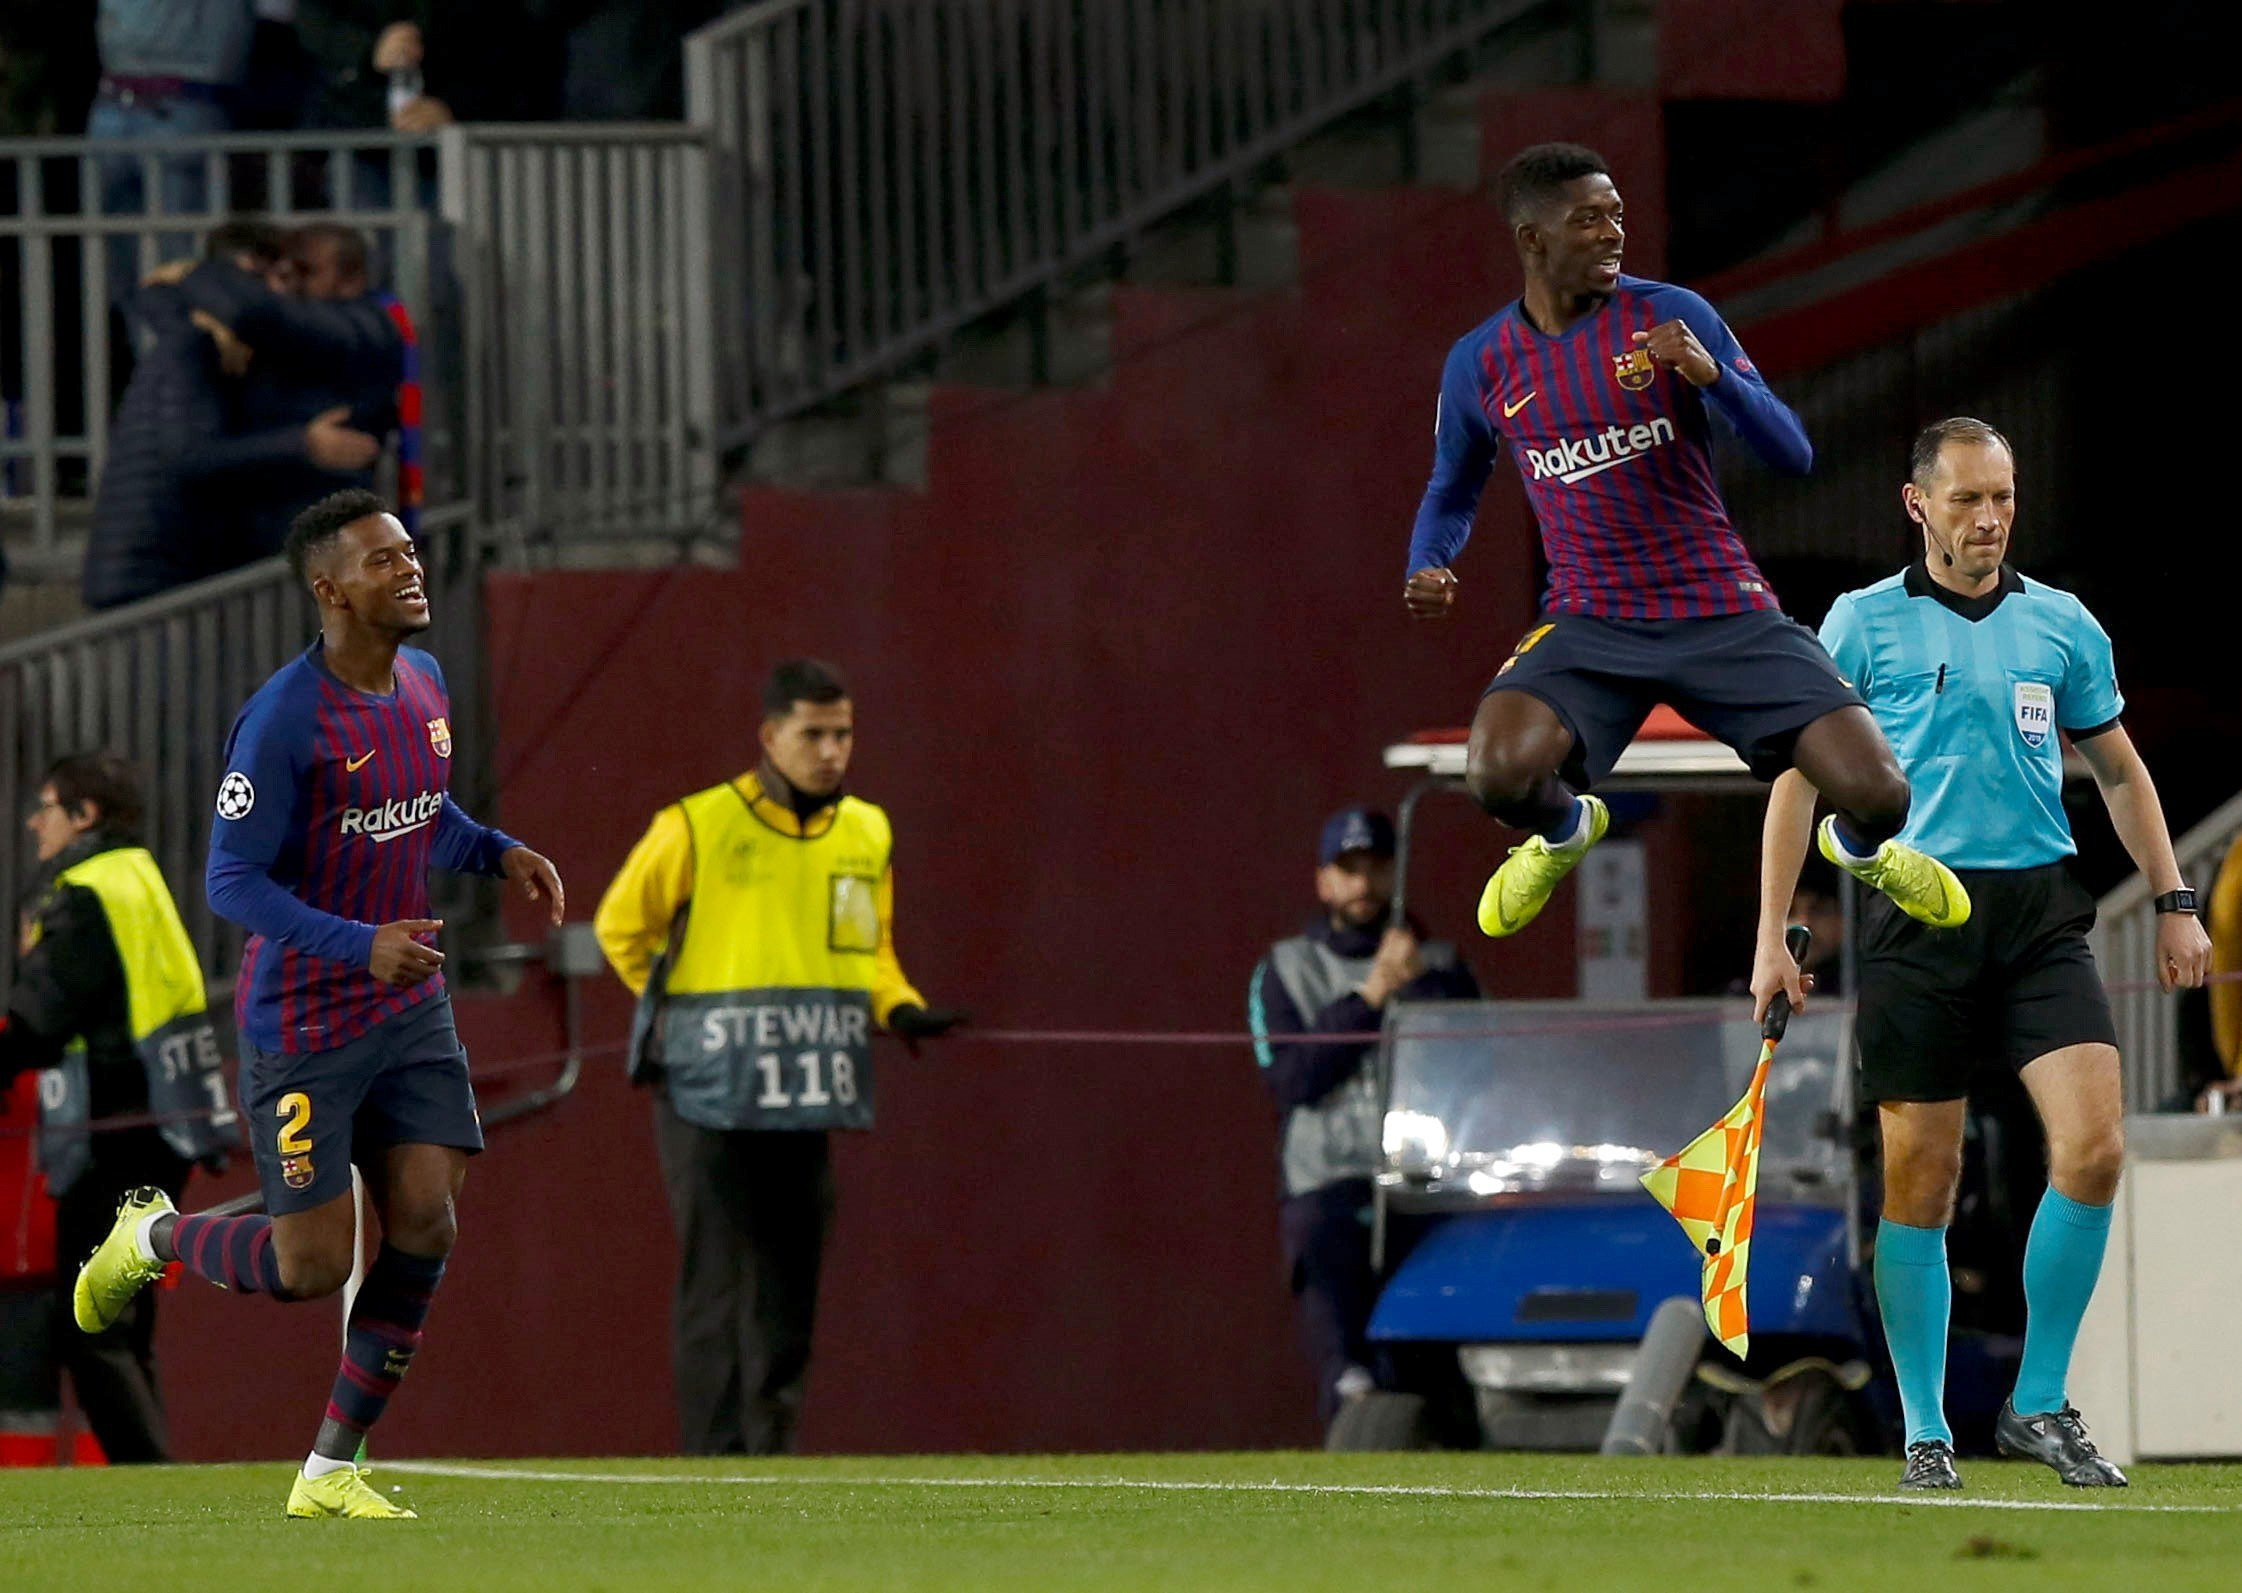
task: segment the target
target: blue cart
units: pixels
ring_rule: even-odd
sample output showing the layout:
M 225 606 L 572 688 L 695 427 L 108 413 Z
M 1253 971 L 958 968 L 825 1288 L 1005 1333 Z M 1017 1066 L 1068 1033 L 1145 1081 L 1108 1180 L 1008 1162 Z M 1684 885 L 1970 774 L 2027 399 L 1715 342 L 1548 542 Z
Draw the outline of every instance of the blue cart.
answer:
M 1378 1051 L 1385 1117 L 1374 1209 L 1376 1262 L 1384 1280 L 1369 1332 L 1388 1356 L 1394 1387 L 1344 1409 L 1327 1439 L 1334 1448 L 1387 1448 L 1439 1443 L 1518 1449 L 1847 1454 L 1896 1448 L 1898 1413 L 1863 1255 L 1874 1206 L 1854 1128 L 1850 1005 L 1825 999 L 1793 1019 L 1770 1072 L 1751 1263 L 1749 1362 L 1740 1362 L 1709 1337 L 1699 1307 L 1699 1259 L 1670 1216 L 1639 1187 L 1639 1176 L 1721 1117 L 1745 1090 L 1760 1047 L 1747 1001 L 1713 999 L 1611 1003 L 1516 1001 L 1394 1003 Z M 1619 782 L 1643 788 L 1752 789 L 1738 759 L 1684 730 L 1631 750 Z M 2014 1345 L 1957 1336 L 1949 1380 L 1949 1410 L 1959 1433 L 1990 1427 Z M 1408 837 L 1419 798 L 1459 783 L 1462 747 L 1434 739 L 1389 752 L 1388 761 L 1429 775 L 1401 807 L 1400 893 L 1406 893 Z

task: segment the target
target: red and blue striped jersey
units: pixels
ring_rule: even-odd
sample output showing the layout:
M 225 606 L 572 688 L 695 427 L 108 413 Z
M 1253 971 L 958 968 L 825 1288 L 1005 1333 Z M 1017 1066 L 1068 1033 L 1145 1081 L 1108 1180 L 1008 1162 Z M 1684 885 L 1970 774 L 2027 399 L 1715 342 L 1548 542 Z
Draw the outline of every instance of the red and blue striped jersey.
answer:
M 1448 565 L 1465 544 L 1499 444 L 1508 442 L 1538 523 L 1550 574 L 1542 611 L 1642 620 L 1708 617 L 1777 607 L 1776 599 L 1729 520 L 1715 474 L 1707 412 L 1714 412 L 1772 468 L 1803 476 L 1812 466 L 1812 448 L 1797 417 L 1772 393 L 1724 322 L 1702 297 L 1670 284 L 1623 276 L 1611 298 L 1559 336 L 1537 330 L 1516 300 L 1455 344 L 1446 362 L 1437 416 L 1435 465 L 1413 529 L 1408 572 Z M 1634 347 L 1633 334 L 1677 318 L 1686 323 L 1721 369 L 1718 381 L 1701 390 Z
M 432 655 L 400 648 L 391 695 L 364 693 L 338 680 L 323 663 L 323 643 L 315 643 L 255 692 L 233 724 L 218 800 L 205 887 L 214 911 L 251 931 L 236 984 L 236 1016 L 244 1040 L 266 1053 L 323 1051 L 350 1042 L 375 1025 L 443 991 L 442 974 L 407 989 L 382 983 L 368 969 L 375 929 L 384 923 L 431 917 L 427 872 L 432 861 L 456 871 L 496 875 L 512 839 L 469 818 L 448 795 L 453 746 L 445 678 Z

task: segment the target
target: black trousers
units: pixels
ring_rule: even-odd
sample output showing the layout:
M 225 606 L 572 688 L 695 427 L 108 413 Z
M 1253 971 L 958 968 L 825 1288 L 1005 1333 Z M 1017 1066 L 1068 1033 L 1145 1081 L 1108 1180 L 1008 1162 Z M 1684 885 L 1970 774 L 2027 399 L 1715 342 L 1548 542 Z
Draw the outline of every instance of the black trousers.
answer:
M 71 1301 L 77 1270 L 113 1227 L 118 1203 L 130 1188 L 159 1186 L 177 1202 L 191 1167 L 158 1141 L 153 1147 L 99 1159 L 57 1200 L 57 1286 L 53 1319 L 57 1357 L 70 1376 L 77 1402 L 112 1464 L 158 1463 L 170 1459 L 164 1411 L 153 1358 L 157 1290 L 142 1289 L 117 1322 L 104 1332 L 88 1336 L 75 1325 Z
M 1380 1283 L 1370 1264 L 1371 1230 L 1366 1217 L 1372 1198 L 1369 1180 L 1345 1180 L 1281 1202 L 1280 1229 L 1305 1346 L 1317 1372 L 1317 1416 L 1327 1427 L 1341 1404 L 1340 1379 L 1351 1367 L 1379 1376 L 1382 1360 L 1366 1336 Z
M 673 1364 L 681 1452 L 772 1454 L 790 1451 L 806 1384 L 823 1248 L 835 1205 L 826 1134 L 711 1130 L 686 1122 L 658 1092 L 654 1109 L 657 1145 L 680 1253 L 673 1309 Z

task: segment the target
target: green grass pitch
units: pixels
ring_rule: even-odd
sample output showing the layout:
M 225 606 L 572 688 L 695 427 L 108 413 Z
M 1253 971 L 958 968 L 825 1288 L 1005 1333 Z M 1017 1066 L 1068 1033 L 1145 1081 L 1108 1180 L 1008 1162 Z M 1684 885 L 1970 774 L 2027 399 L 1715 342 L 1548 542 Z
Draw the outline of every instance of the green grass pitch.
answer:
M 1967 1461 L 1967 1492 L 1948 1504 L 1894 1498 L 1898 1461 L 1605 1460 L 1590 1456 L 1246 1454 L 1145 1456 L 874 1458 L 741 1463 L 659 1460 L 377 1463 L 372 1479 L 422 1511 L 417 1523 L 288 1522 L 280 1517 L 290 1470 L 282 1465 L 0 1473 L 0 1584 L 13 1593 L 147 1589 L 175 1593 L 614 1589 L 1201 1589 L 1567 1588 L 1729 1593 L 1788 1588 L 1925 1590 L 2076 1587 L 2139 1593 L 2242 1586 L 2242 1465 L 2141 1467 L 2125 1493 L 2067 1491 L 2043 1468 Z

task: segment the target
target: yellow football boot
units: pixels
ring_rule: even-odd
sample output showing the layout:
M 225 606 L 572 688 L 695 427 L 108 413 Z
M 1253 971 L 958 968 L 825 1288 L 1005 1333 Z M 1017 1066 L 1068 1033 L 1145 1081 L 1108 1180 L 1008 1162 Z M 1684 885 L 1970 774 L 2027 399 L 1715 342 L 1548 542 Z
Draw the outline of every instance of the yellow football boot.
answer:
M 418 1519 L 416 1510 L 387 1500 L 366 1481 L 368 1469 L 351 1465 L 316 1478 L 305 1477 L 299 1469 L 284 1513 L 290 1519 Z
M 129 1191 L 120 1203 L 112 1229 L 80 1269 L 73 1289 L 73 1314 L 78 1327 L 86 1333 L 101 1333 L 113 1325 L 142 1288 L 162 1275 L 166 1264 L 142 1253 L 136 1234 L 142 1222 L 153 1214 L 170 1213 L 176 1209 L 169 1197 L 159 1189 L 142 1188 Z
M 1610 820 L 1607 806 L 1594 795 L 1582 795 L 1584 835 L 1557 848 L 1537 834 L 1512 849 L 1503 865 L 1489 879 L 1479 903 L 1476 921 L 1484 934 L 1490 937 L 1505 937 L 1525 927 L 1543 909 L 1555 888 L 1608 829 Z
M 1835 815 L 1825 817 L 1818 829 L 1819 851 L 1828 861 L 1885 894 L 1908 916 L 1935 929 L 1957 929 L 1969 921 L 1972 903 L 1965 887 L 1949 867 L 1926 853 L 1889 838 L 1865 865 L 1849 862 L 1835 840 Z

